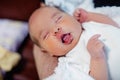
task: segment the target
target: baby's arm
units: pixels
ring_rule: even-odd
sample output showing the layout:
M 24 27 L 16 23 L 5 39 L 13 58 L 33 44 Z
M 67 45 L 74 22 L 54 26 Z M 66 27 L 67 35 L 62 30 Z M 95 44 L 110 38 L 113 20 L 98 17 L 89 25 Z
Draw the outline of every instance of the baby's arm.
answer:
M 87 48 L 89 52 L 91 57 L 90 70 L 90 75 L 96 80 L 107 80 L 108 79 L 108 75 L 107 66 L 106 60 L 103 47 L 104 47 L 104 44 L 99 40 L 97 39 L 101 36 L 99 35 L 95 35 L 91 38 L 90 38 L 89 42 L 88 40 Z
M 97 13 L 89 12 L 88 12 L 83 9 L 78 9 L 80 8 L 76 9 L 74 13 L 74 17 L 80 22 L 82 23 L 83 22 L 93 21 L 102 23 L 109 24 L 114 26 L 119 27 L 117 23 L 112 20 L 112 19 L 105 15 Z

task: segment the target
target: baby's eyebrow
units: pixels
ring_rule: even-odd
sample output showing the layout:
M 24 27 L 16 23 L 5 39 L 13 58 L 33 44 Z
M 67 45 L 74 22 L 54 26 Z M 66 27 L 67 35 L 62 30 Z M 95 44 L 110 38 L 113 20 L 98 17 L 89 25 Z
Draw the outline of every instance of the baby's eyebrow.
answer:
M 60 13 L 58 12 L 54 12 L 52 16 L 51 17 L 52 19 L 58 14 Z

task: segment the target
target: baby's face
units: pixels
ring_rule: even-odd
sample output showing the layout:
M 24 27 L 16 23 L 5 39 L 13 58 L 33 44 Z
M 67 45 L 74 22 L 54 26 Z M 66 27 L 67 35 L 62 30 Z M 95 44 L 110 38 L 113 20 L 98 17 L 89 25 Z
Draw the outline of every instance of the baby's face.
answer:
M 41 48 L 41 49 L 46 51 L 52 55 L 54 55 L 59 56 L 64 55 L 72 49 L 77 43 L 79 39 L 80 35 L 82 31 L 80 23 L 73 17 L 55 8 L 51 7 L 45 7 L 41 9 L 39 9 L 33 13 L 33 14 L 30 19 L 30 32 L 31 38 L 35 38 L 32 40 L 37 43 Z

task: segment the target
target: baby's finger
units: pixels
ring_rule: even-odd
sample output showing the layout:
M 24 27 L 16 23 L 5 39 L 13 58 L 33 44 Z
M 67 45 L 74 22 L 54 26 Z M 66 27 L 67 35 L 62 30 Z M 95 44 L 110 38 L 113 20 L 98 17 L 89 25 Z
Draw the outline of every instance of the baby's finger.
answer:
M 80 15 L 76 12 L 74 12 L 73 16 L 76 17 L 78 17 Z
M 85 12 L 85 10 L 81 8 L 79 8 L 79 12 Z
M 78 8 L 76 10 L 77 13 L 80 13 L 80 10 L 82 9 Z
M 104 47 L 104 43 L 100 40 L 98 39 L 96 40 L 95 41 L 96 47 L 103 48 Z
M 78 20 L 79 18 L 79 16 L 76 12 L 75 14 L 74 12 L 73 17 Z
M 80 14 L 80 10 L 78 9 L 76 9 L 74 13 L 74 16 L 79 16 Z
M 101 35 L 99 34 L 95 34 L 97 35 L 94 35 L 90 38 L 94 40 L 99 38 Z

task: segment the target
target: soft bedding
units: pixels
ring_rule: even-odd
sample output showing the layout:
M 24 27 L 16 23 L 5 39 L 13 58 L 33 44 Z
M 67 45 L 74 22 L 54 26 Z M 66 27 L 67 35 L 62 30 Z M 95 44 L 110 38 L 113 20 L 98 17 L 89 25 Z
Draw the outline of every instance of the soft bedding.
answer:
M 93 0 L 73 0 L 75 1 L 71 0 L 45 0 L 46 4 L 48 5 L 55 6 L 53 5 L 58 6 L 66 12 L 72 15 L 73 13 L 76 8 L 82 8 L 88 11 L 101 13 L 107 15 L 113 19 L 119 24 L 120 24 L 120 7 L 118 6 L 103 6 L 95 8 L 94 5 Z

